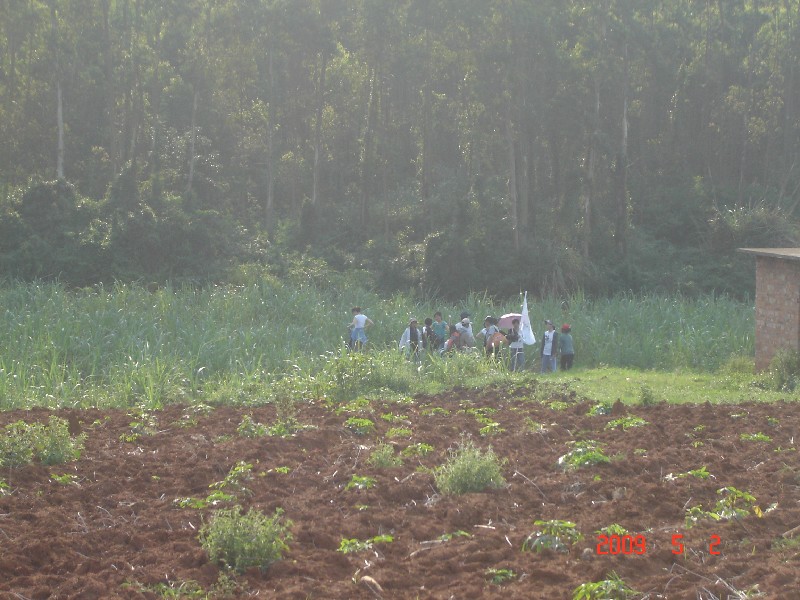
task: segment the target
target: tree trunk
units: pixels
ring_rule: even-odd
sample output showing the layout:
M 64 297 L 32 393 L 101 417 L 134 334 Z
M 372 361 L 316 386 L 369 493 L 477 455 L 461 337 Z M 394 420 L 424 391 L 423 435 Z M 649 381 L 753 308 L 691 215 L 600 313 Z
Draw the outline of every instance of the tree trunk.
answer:
M 313 183 L 311 199 L 311 205 L 316 207 L 319 197 L 319 185 L 321 164 L 322 128 L 322 123 L 324 104 L 324 96 L 327 59 L 326 52 L 321 52 L 321 63 L 320 74 L 318 80 L 318 94 L 316 114 L 314 150 L 313 177 Z
M 627 254 L 627 214 L 628 194 L 627 189 L 628 167 L 628 105 L 629 101 L 628 94 L 629 63 L 628 56 L 628 45 L 625 41 L 623 55 L 623 95 L 622 118 L 622 137 L 619 158 L 616 165 L 617 175 L 616 204 L 616 217 L 615 238 L 617 250 L 624 258 Z
M 506 141 L 508 153 L 508 161 L 509 175 L 507 184 L 514 245 L 515 252 L 519 252 L 520 247 L 519 224 L 519 213 L 516 174 L 516 155 L 513 124 L 510 115 L 506 121 Z
M 57 148 L 56 175 L 58 179 L 64 179 L 64 131 L 63 108 L 63 93 L 62 88 L 57 18 L 55 2 L 50 4 L 51 12 L 51 24 L 52 44 L 54 55 L 54 67 L 56 88 Z
M 190 195 L 192 191 L 193 182 L 195 170 L 196 154 L 196 145 L 197 131 L 196 118 L 198 103 L 198 91 L 195 86 L 193 97 L 193 100 L 191 116 L 191 133 L 189 141 L 189 166 L 188 179 L 186 189 L 186 194 Z
M 590 141 L 587 174 L 587 181 L 584 189 L 583 197 L 584 236 L 583 240 L 582 253 L 584 258 L 588 259 L 591 245 L 590 243 L 592 232 L 592 207 L 594 202 L 595 190 L 595 178 L 596 148 L 597 142 L 600 132 L 600 95 L 599 82 L 596 74 L 593 78 L 594 82 L 595 108 L 594 106 L 594 123 Z
M 371 189 L 370 182 L 372 178 L 372 156 L 373 136 L 377 114 L 377 92 L 378 70 L 377 66 L 373 71 L 369 84 L 367 108 L 366 123 L 363 139 L 361 155 L 361 191 L 360 214 L 359 221 L 362 228 L 367 226 L 369 218 L 369 211 L 368 200 Z
M 272 37 L 270 35 L 270 44 L 268 52 L 268 78 L 269 82 L 268 103 L 268 121 L 266 129 L 266 171 L 267 187 L 264 211 L 264 219 L 267 230 L 271 231 L 273 227 L 274 195 L 275 176 L 274 157 L 274 115 L 276 103 L 274 100 L 275 96 L 274 50 L 272 42 Z

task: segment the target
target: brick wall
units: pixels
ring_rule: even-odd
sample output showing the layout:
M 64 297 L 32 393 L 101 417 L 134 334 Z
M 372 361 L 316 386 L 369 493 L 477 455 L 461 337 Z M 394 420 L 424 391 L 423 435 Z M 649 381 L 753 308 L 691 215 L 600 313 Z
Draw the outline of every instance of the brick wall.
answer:
M 800 350 L 800 262 L 796 261 L 766 256 L 756 256 L 756 327 L 755 340 L 756 370 L 765 370 L 776 352 L 781 349 L 789 349 Z

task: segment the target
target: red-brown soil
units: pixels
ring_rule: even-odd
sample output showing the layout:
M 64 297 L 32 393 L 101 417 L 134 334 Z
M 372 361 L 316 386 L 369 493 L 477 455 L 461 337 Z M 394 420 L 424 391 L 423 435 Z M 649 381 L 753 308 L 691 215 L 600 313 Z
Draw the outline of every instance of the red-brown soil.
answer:
M 376 434 L 359 438 L 343 426 L 350 414 L 308 403 L 299 410 L 300 422 L 315 426 L 290 438 L 238 436 L 237 427 L 246 413 L 259 423 L 274 423 L 274 407 L 218 408 L 206 414 L 185 406 L 170 406 L 156 413 L 156 430 L 134 442 L 121 441 L 131 430 L 132 417 L 124 411 L 58 412 L 87 434 L 83 455 L 73 463 L 48 467 L 36 464 L 0 473 L 9 487 L 0 497 L 0 598 L 157 598 L 155 585 L 195 582 L 208 591 L 221 574 L 199 545 L 198 530 L 214 509 L 176 508 L 177 498 L 205 498 L 240 460 L 253 464 L 253 477 L 245 483 L 251 495 L 240 496 L 241 504 L 270 514 L 279 506 L 293 523 L 289 553 L 262 573 L 254 568 L 237 577 L 240 598 L 379 598 L 360 578 L 368 574 L 383 588 L 383 598 L 571 598 L 576 587 L 615 572 L 644 598 L 741 598 L 736 593 L 759 590 L 764 598 L 800 598 L 800 549 L 776 543 L 783 533 L 800 525 L 800 462 L 795 448 L 800 416 L 795 403 L 631 407 L 615 406 L 611 416 L 589 416 L 589 402 L 564 396 L 565 408 L 531 400 L 532 390 L 460 390 L 403 404 L 374 401 L 366 415 L 376 423 Z M 449 497 L 439 496 L 429 469 L 443 463 L 464 433 L 506 461 L 502 469 L 508 485 L 500 489 Z M 770 513 L 728 521 L 702 521 L 687 530 L 684 509 L 700 504 L 710 510 L 720 498 L 716 491 L 727 485 L 754 495 L 761 510 L 778 503 Z M 537 520 L 573 520 L 584 537 L 568 554 L 523 552 L 522 545 Z M 422 458 L 406 458 L 403 467 L 379 469 L 367 465 L 368 453 L 392 426 L 412 429 L 412 439 L 393 440 L 399 450 L 417 441 L 432 445 L 435 451 Z M 596 531 L 615 522 L 647 539 L 645 555 L 598 555 Z M 597 439 L 612 463 L 563 472 L 556 463 L 575 439 Z M 395 539 L 354 555 L 336 551 L 343 538 L 368 539 L 383 533 Z M 496 408 L 491 417 L 505 430 L 488 438 L 479 436 L 481 425 L 465 408 Z M 19 419 L 46 422 L 49 411 L 33 410 L 0 414 L 0 426 Z M 607 430 L 605 424 L 626 414 L 647 419 L 649 426 Z M 487 568 L 514 570 L 517 579 L 500 585 L 487 581 Z M 378 484 L 370 490 L 344 490 L 354 474 L 374 477 Z M 713 478 L 666 478 L 705 466 Z M 742 441 L 741 433 L 769 434 L 770 442 Z M 683 534 L 684 554 L 672 554 L 674 534 Z M 75 482 L 62 484 L 51 478 L 66 473 L 76 475 Z M 388 422 L 380 417 L 386 413 L 405 416 L 405 422 Z M 440 542 L 441 536 L 459 531 L 471 534 Z M 719 536 L 718 556 L 709 553 L 714 536 Z

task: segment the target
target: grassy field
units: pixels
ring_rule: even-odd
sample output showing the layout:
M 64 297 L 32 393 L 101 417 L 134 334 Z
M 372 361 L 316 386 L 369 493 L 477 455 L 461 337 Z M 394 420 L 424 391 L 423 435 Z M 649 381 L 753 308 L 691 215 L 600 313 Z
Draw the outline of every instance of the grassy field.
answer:
M 430 393 L 456 385 L 506 384 L 532 377 L 533 373 L 509 374 L 503 367 L 465 356 L 447 360 L 431 359 L 416 370 L 395 348 L 410 315 L 422 319 L 440 309 L 450 322 L 466 309 L 479 323 L 485 315 L 520 311 L 521 297 L 497 304 L 482 296 L 468 297 L 462 304 L 447 306 L 400 296 L 384 300 L 351 284 L 336 289 L 307 285 L 291 286 L 265 280 L 247 286 L 148 289 L 129 285 L 68 291 L 56 284 L 8 284 L 0 288 L 0 409 L 40 406 L 59 407 L 159 406 L 174 401 L 238 403 L 262 402 L 274 395 L 278 379 L 304 394 Z M 727 373 L 722 367 L 741 356 L 745 365 L 753 353 L 753 307 L 724 297 L 693 299 L 625 296 L 597 301 L 578 296 L 528 303 L 535 330 L 544 318 L 571 323 L 577 351 L 577 373 L 553 378 L 600 399 L 638 400 L 645 385 L 680 400 L 726 400 L 728 394 L 743 398 L 765 386 L 751 386 L 753 374 Z M 343 347 L 352 305 L 360 305 L 377 325 L 369 330 L 371 350 L 366 356 L 348 356 Z M 528 348 L 529 363 L 539 348 Z

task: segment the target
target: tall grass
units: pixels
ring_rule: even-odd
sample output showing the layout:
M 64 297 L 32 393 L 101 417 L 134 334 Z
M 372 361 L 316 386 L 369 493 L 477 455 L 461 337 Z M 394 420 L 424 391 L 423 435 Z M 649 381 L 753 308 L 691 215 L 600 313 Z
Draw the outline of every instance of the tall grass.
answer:
M 334 290 L 309 284 L 290 286 L 266 279 L 241 286 L 163 288 L 153 292 L 134 284 L 69 291 L 57 284 L 7 284 L 0 287 L 0 409 L 36 406 L 126 406 L 136 403 L 155 408 L 168 401 L 201 399 L 229 402 L 250 402 L 268 399 L 271 382 L 287 373 L 304 380 L 309 387 L 329 390 L 336 386 L 361 394 L 365 388 L 411 393 L 455 385 L 478 379 L 503 381 L 516 377 L 482 359 L 466 356 L 426 359 L 420 367 L 404 360 L 396 344 L 411 315 L 421 320 L 440 309 L 451 323 L 465 310 L 471 313 L 478 329 L 484 315 L 520 311 L 521 297 L 496 305 L 481 295 L 472 295 L 459 305 L 446 306 L 402 296 L 382 299 L 353 283 Z M 715 370 L 731 356 L 753 354 L 753 307 L 724 297 L 692 299 L 624 296 L 606 300 L 591 300 L 577 294 L 562 305 L 562 300 L 530 301 L 531 318 L 539 338 L 543 318 L 572 324 L 578 366 L 610 365 L 648 369 Z M 360 305 L 376 325 L 368 330 L 372 350 L 356 360 L 342 350 L 353 305 Z M 528 357 L 538 354 L 538 347 L 528 348 Z

